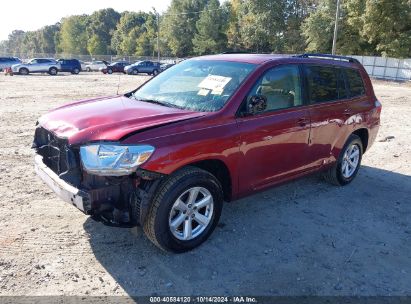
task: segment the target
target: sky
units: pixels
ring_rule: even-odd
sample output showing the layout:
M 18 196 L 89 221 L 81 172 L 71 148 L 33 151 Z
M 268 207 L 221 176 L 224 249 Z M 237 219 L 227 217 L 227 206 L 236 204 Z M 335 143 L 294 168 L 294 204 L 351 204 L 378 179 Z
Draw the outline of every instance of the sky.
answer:
M 16 29 L 25 31 L 38 29 L 46 25 L 53 24 L 61 20 L 62 17 L 79 14 L 91 14 L 93 11 L 105 8 L 112 8 L 119 12 L 127 10 L 132 11 L 150 11 L 153 7 L 159 12 L 165 11 L 171 2 L 171 0 L 68 0 L 35 0 L 6 0 L 1 2 L 1 9 L 2 13 L 0 17 L 0 41 L 7 39 L 9 33 Z

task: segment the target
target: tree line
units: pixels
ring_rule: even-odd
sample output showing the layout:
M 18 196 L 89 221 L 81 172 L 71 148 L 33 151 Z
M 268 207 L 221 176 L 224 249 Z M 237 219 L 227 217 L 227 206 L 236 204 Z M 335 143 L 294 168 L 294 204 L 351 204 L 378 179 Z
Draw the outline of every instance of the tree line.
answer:
M 167 10 L 160 15 L 154 10 L 150 12 L 117 12 L 111 8 L 99 10 L 89 15 L 75 15 L 64 18 L 54 25 L 48 25 L 36 31 L 14 30 L 5 41 L 0 42 L 0 51 L 14 54 L 57 53 L 74 54 L 155 56 L 157 52 L 157 36 L 159 32 L 159 47 L 161 56 L 169 56 L 182 57 L 231 51 L 271 53 L 331 52 L 337 0 L 232 0 L 221 3 L 217 0 L 173 0 Z M 337 46 L 338 54 L 379 55 L 402 58 L 411 57 L 411 2 L 407 0 L 341 0 L 341 10 Z

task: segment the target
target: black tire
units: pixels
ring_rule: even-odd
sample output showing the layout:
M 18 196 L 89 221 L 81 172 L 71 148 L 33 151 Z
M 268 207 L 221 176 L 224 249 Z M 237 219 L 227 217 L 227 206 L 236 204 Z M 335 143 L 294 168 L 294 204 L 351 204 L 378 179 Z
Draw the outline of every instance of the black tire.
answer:
M 80 73 L 80 70 L 78 68 L 74 68 L 72 72 L 72 73 L 76 75 Z
M 26 68 L 20 68 L 19 70 L 19 74 L 24 75 L 28 75 L 29 74 L 29 70 Z
M 133 69 L 135 70 L 132 70 L 132 74 L 134 75 L 138 75 L 138 73 L 139 73 L 137 69 Z
M 158 74 L 158 70 L 156 69 L 155 69 L 152 74 L 155 76 Z
M 210 235 L 213 231 L 218 223 L 221 213 L 223 201 L 223 193 L 222 188 L 219 182 L 213 175 L 206 171 L 195 167 L 186 167 L 169 176 L 158 188 L 153 198 L 149 212 L 143 226 L 146 235 L 154 244 L 163 250 L 179 253 L 189 251 L 203 243 Z M 174 203 L 180 195 L 192 187 L 203 187 L 209 191 L 213 199 L 213 206 L 214 210 L 209 223 L 201 234 L 190 240 L 184 241 L 175 237 L 171 231 L 169 225 L 169 217 Z
M 351 134 L 347 140 L 342 150 L 341 150 L 340 154 L 336 163 L 324 173 L 324 177 L 326 181 L 332 184 L 339 186 L 344 186 L 352 182 L 358 173 L 361 163 L 363 152 L 363 145 L 361 139 L 356 134 Z M 355 144 L 359 149 L 359 156 L 358 163 L 355 170 L 349 177 L 345 177 L 342 170 L 343 166 L 343 162 L 345 154 L 349 148 Z
M 58 72 L 57 68 L 53 67 L 51 67 L 48 72 L 48 74 L 53 76 L 57 75 Z
M 87 72 L 91 72 L 92 71 L 90 67 L 87 67 L 86 70 Z
M 111 69 L 107 69 L 107 74 L 112 74 L 113 72 L 113 70 Z

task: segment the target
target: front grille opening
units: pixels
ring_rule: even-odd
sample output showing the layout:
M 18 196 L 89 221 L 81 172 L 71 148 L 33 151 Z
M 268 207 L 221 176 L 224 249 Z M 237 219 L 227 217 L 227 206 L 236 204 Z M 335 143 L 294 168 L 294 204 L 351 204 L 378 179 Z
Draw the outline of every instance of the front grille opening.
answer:
M 44 164 L 63 179 L 73 185 L 78 185 L 81 177 L 79 155 L 78 149 L 75 149 L 69 146 L 67 139 L 60 138 L 43 127 L 37 127 L 34 140 L 33 146 L 36 150 L 38 154 L 42 156 Z

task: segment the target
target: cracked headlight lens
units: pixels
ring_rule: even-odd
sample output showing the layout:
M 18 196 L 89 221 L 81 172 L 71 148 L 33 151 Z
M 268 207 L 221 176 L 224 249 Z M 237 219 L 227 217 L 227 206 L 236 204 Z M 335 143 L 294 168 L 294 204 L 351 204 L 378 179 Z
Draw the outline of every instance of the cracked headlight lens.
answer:
M 80 147 L 80 156 L 83 167 L 88 173 L 96 175 L 107 176 L 118 176 L 129 175 L 136 171 L 139 165 L 143 164 L 151 156 L 155 149 L 149 145 L 129 145 L 107 144 L 91 144 Z

